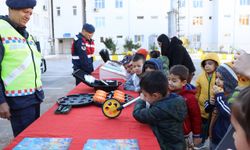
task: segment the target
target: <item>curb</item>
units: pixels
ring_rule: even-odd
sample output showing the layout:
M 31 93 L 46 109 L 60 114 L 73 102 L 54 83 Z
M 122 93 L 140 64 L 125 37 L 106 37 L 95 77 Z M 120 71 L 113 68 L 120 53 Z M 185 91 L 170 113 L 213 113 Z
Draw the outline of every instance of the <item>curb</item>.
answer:
M 46 59 L 66 59 L 71 58 L 71 57 L 70 53 L 69 55 L 47 55 L 43 57 Z M 225 61 L 230 61 L 234 60 L 234 54 L 218 54 L 218 55 L 220 59 L 220 60 Z M 188 54 L 190 55 L 192 59 L 200 59 L 202 60 L 205 56 L 208 53 L 191 53 L 193 54 Z M 110 59 L 114 61 L 121 61 L 123 59 L 124 55 L 110 55 Z M 94 61 L 101 60 L 102 60 L 101 56 L 99 55 L 94 55 L 94 58 L 93 56 Z M 148 60 L 150 58 L 148 54 L 147 59 Z

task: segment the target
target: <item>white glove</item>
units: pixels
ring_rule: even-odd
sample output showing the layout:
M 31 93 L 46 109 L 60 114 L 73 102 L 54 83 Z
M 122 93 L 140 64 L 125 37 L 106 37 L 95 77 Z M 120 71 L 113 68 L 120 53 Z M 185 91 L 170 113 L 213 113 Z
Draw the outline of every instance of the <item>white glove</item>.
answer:
M 93 76 L 89 75 L 84 75 L 85 82 L 86 81 L 90 83 L 94 83 L 95 82 L 95 78 Z

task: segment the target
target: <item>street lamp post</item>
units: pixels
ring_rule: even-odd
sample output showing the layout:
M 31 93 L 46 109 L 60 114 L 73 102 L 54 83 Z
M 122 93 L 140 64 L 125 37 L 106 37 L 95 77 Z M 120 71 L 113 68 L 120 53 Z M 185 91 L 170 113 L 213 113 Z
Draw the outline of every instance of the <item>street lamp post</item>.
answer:
M 180 9 L 180 0 L 177 0 L 177 9 L 176 16 L 176 20 L 177 24 L 176 22 L 177 28 L 176 26 L 177 30 L 176 28 L 177 33 L 177 37 L 181 36 L 180 35 L 180 16 L 179 18 L 180 14 L 180 11 L 179 13 Z

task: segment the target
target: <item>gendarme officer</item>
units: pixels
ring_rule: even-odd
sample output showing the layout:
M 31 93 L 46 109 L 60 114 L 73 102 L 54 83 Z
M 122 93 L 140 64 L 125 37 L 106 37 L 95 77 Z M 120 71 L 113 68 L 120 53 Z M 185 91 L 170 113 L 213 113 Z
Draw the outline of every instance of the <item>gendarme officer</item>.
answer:
M 42 88 L 40 67 L 41 59 L 41 55 L 38 51 L 34 41 L 32 37 L 26 30 L 26 25 L 29 21 L 36 3 L 36 0 L 6 0 L 6 4 L 9 8 L 9 16 L 0 16 L 0 61 L 1 65 L 0 70 L 0 117 L 3 118 L 9 119 L 11 123 L 14 135 L 15 137 L 40 116 L 40 104 L 44 98 L 44 94 Z
M 87 23 L 85 24 L 84 24 L 81 32 L 77 35 L 76 36 L 73 42 L 71 50 L 72 50 L 72 56 L 73 70 L 75 70 L 79 69 L 83 70 L 84 74 L 91 74 L 93 71 L 93 56 L 95 49 L 94 41 L 92 38 L 93 35 L 95 31 L 95 29 L 93 25 Z M 80 80 L 76 78 L 76 85 L 77 85 L 81 82 Z

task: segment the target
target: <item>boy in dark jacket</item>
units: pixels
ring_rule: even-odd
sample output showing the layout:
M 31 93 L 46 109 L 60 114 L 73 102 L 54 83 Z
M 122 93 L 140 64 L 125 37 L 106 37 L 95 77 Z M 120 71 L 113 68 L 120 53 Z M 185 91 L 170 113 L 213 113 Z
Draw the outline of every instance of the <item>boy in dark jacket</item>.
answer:
M 200 110 L 197 99 L 195 97 L 195 89 L 189 84 L 187 82 L 189 72 L 187 68 L 183 65 L 175 65 L 170 69 L 170 73 L 168 78 L 169 86 L 169 91 L 173 93 L 176 93 L 180 95 L 185 99 L 187 107 L 188 113 L 186 117 L 183 125 L 184 135 L 186 142 L 187 147 L 190 148 L 197 145 L 201 143 L 201 139 L 202 140 L 200 136 L 201 132 L 201 115 Z
M 151 71 L 153 72 L 148 72 L 143 75 L 140 82 L 141 94 L 141 98 L 142 100 L 138 100 L 135 106 L 133 113 L 134 118 L 141 123 L 145 123 L 150 124 L 154 133 L 156 136 L 162 150 L 170 150 L 174 149 L 179 150 L 185 150 L 185 143 L 183 133 L 183 122 L 186 116 L 187 110 L 185 102 L 182 97 L 175 94 L 167 94 L 168 82 L 166 76 L 160 71 Z M 146 106 L 146 102 L 150 103 L 150 107 L 148 109 Z
M 213 88 L 213 90 L 215 94 L 214 99 L 207 100 L 205 103 L 205 108 L 206 112 L 214 112 L 212 113 L 214 120 L 215 121 L 211 121 L 210 126 L 212 130 L 212 136 L 210 145 L 210 149 L 213 150 L 215 149 L 221 140 L 224 136 L 230 124 L 231 108 L 230 109 L 231 104 L 229 101 L 230 97 L 231 98 L 234 91 L 238 84 L 238 78 L 237 76 L 230 66 L 226 64 L 221 64 L 216 70 L 216 84 Z

